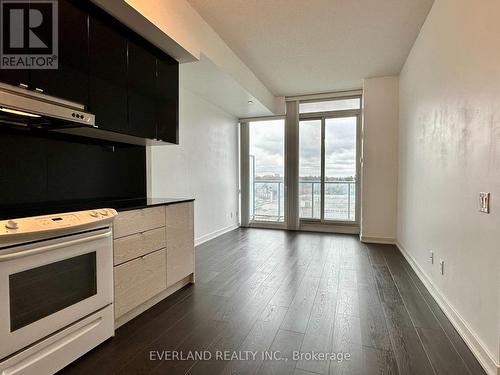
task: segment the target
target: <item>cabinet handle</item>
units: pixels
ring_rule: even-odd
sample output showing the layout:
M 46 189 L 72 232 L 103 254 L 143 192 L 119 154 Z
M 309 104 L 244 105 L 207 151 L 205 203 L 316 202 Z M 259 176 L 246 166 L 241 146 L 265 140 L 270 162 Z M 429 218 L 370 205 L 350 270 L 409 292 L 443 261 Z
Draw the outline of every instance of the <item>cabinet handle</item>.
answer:
M 43 93 L 44 90 L 39 88 L 35 88 L 35 91 L 42 93 Z
M 28 85 L 23 83 L 19 83 L 19 87 L 27 89 L 28 87 Z

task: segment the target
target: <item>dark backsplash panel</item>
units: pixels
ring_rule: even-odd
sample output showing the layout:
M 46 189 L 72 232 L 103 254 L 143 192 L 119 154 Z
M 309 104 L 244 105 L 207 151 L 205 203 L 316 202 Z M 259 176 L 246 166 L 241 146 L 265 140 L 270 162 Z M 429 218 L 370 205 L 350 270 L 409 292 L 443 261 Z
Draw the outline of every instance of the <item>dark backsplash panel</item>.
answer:
M 34 214 L 66 211 L 65 206 L 75 209 L 88 207 L 90 202 L 98 202 L 102 207 L 107 202 L 123 199 L 146 198 L 146 162 L 145 147 L 70 136 L 54 133 L 0 129 L 0 218 L 27 216 Z

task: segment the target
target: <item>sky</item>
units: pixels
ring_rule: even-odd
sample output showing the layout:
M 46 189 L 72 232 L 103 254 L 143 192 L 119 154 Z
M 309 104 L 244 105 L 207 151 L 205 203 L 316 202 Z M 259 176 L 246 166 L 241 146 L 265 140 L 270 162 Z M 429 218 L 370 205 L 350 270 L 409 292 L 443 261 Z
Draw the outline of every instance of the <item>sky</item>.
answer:
M 356 117 L 346 118 L 327 119 L 325 123 L 325 177 L 347 177 L 355 175 L 356 147 Z M 283 176 L 284 172 L 284 120 L 275 120 L 271 121 L 250 122 L 250 154 L 255 156 L 256 176 L 275 175 Z M 299 173 L 301 177 L 312 176 L 320 176 L 321 120 L 309 120 L 300 122 L 299 155 Z

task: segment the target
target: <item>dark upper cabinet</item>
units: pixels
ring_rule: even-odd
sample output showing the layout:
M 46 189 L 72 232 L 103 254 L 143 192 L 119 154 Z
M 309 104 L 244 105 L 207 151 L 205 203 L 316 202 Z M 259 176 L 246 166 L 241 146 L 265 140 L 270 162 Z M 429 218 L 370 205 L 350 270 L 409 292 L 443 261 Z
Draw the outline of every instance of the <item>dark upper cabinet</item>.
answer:
M 1 82 L 16 86 L 23 86 L 28 87 L 29 83 L 29 69 L 0 69 L 0 80 Z M 9 4 L 1 4 L 3 12 L 2 17 L 6 18 L 9 14 L 7 10 L 6 10 Z M 27 2 L 23 4 L 18 4 L 17 8 L 22 8 L 25 13 L 29 10 L 29 5 Z M 4 28 L 4 33 L 7 33 L 6 26 L 7 28 L 7 23 L 2 18 L 0 27 Z M 8 41 L 8 38 L 4 38 L 3 45 Z M 2 48 L 6 48 L 5 44 Z
M 167 56 L 164 56 L 157 59 L 157 84 L 156 88 L 157 92 L 156 99 L 158 118 L 157 135 L 157 139 L 167 142 L 179 144 L 179 66 L 177 61 Z
M 120 132 L 126 132 L 127 124 L 127 40 L 119 30 L 119 26 L 109 16 L 91 14 L 89 20 L 89 111 L 95 114 L 97 126 L 102 129 Z
M 95 121 L 97 128 L 141 138 L 157 139 L 169 143 L 179 143 L 179 112 L 179 63 L 167 55 L 90 2 L 78 0 L 58 0 L 58 46 L 59 52 L 58 69 L 34 70 L 0 70 L 0 81 L 17 86 L 21 84 L 26 85 L 33 90 L 37 88 L 50 95 L 85 105 L 87 110 L 96 116 Z M 137 142 L 136 138 L 130 138 L 131 143 Z
M 24 85 L 29 86 L 29 70 L 25 69 L 26 70 L 16 69 L 0 69 L 0 81 L 12 85 L 17 86 Z
M 156 138 L 157 117 L 156 112 L 155 98 L 156 72 L 156 57 L 145 49 L 133 41 L 129 40 L 128 45 L 128 128 L 127 134 L 133 135 L 145 138 Z
M 76 5 L 76 2 L 68 0 L 59 0 L 58 3 L 58 69 L 34 70 L 30 70 L 30 88 L 35 89 L 35 88 L 42 89 L 44 93 L 79 103 L 88 106 L 89 82 L 88 68 L 89 64 L 88 37 L 88 15 L 86 11 Z

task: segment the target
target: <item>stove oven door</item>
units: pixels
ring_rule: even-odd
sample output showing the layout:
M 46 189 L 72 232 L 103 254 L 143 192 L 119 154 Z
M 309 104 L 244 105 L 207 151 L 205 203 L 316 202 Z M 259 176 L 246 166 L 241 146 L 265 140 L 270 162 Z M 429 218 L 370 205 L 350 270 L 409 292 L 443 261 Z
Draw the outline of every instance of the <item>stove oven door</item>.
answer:
M 44 241 L 26 244 L 7 249 L 0 250 L 0 360 L 46 337 L 111 304 L 113 300 L 112 273 L 112 232 L 110 228 L 96 230 Z

